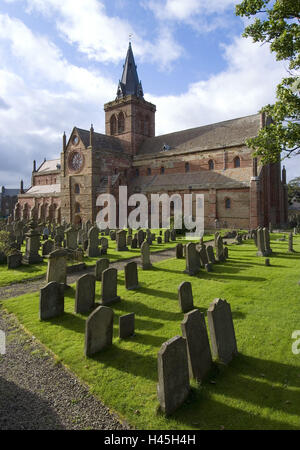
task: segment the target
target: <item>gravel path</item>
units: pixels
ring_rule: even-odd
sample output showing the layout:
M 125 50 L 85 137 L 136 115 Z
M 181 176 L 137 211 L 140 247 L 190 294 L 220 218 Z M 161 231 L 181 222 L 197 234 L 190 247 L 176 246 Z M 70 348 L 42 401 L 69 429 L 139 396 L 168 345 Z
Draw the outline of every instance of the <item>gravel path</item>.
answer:
M 0 287 L 0 300 L 4 300 L 13 297 L 15 297 L 32 292 L 36 292 L 45 286 L 45 276 L 36 280 L 27 281 L 20 283 L 16 283 L 6 286 Z M 175 248 L 157 252 L 151 254 L 151 262 L 154 263 L 167 259 L 175 257 Z M 94 267 L 91 266 L 83 271 L 72 274 L 67 276 L 67 282 L 69 285 L 75 283 L 78 278 L 84 274 L 94 272 Z M 114 267 L 119 270 L 123 270 L 126 263 L 130 261 L 136 261 L 140 266 L 140 256 L 136 257 L 130 258 L 128 259 L 115 262 L 110 262 L 110 267 Z
M 82 430 L 86 429 L 109 430 L 131 429 L 127 423 L 121 423 L 116 415 L 111 413 L 100 401 L 90 394 L 88 388 L 79 382 L 76 377 L 55 361 L 35 339 L 24 332 L 20 327 L 14 317 L 0 310 L 0 330 L 6 331 L 6 355 L 0 355 L 0 430 Z

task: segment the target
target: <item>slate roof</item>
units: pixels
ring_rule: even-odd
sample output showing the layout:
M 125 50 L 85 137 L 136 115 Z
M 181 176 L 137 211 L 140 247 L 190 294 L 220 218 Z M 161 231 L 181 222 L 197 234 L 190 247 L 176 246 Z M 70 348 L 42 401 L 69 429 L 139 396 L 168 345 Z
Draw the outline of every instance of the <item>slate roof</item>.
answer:
M 3 196 L 9 197 L 13 197 L 18 195 L 20 191 L 20 189 L 15 189 L 5 188 L 4 186 L 4 192 L 3 190 L 3 186 L 1 190 L 0 188 L 0 197 Z
M 61 164 L 61 160 L 60 159 L 56 159 L 54 160 L 44 161 L 40 167 L 39 168 L 37 172 L 47 172 L 59 170 L 57 168 L 58 163 L 59 165 Z
M 128 95 L 135 95 L 136 97 L 143 98 L 144 96 L 141 82 L 139 80 L 137 72 L 137 67 L 134 58 L 131 44 L 130 42 L 124 66 L 123 67 L 123 72 L 122 77 L 119 83 L 117 93 L 117 98 L 119 99 L 127 96 Z
M 54 184 L 50 185 L 38 185 L 30 187 L 25 193 L 26 195 L 29 194 L 36 194 L 34 195 L 41 194 L 51 194 L 60 193 L 61 189 L 61 185 L 59 184 Z
M 248 116 L 221 122 L 181 131 L 146 139 L 139 149 L 137 157 L 145 155 L 152 155 L 158 153 L 168 155 L 169 153 L 196 150 L 208 150 L 216 148 L 222 148 L 237 144 L 243 144 L 247 138 L 256 136 L 260 128 L 260 113 Z
M 115 137 L 95 132 L 94 133 L 93 142 L 93 146 L 95 150 L 107 150 L 112 151 L 123 152 L 123 147 L 121 141 Z M 82 141 L 87 148 L 90 142 L 90 131 L 82 129 L 75 127 Z
M 250 186 L 251 168 L 247 168 L 232 169 L 228 169 L 224 171 L 213 171 L 205 170 L 194 172 L 175 174 L 162 174 L 151 176 L 139 176 L 132 179 L 130 183 L 130 188 L 131 192 L 152 192 L 159 191 L 187 189 L 190 187 L 193 189 L 228 188 L 242 188 Z

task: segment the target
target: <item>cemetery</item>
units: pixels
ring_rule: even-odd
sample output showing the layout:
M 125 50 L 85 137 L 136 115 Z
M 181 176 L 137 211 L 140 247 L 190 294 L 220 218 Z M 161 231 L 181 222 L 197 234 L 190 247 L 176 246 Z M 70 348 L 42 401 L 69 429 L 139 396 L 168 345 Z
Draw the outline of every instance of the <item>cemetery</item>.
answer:
M 292 333 L 299 328 L 300 319 L 299 298 L 299 270 L 300 234 L 266 229 L 208 232 L 199 240 L 187 240 L 172 230 L 113 230 L 103 234 L 95 227 L 91 227 L 85 240 L 85 250 L 81 249 L 84 231 L 65 228 L 59 232 L 61 245 L 49 245 L 47 257 L 43 257 L 42 248 L 49 239 L 44 239 L 32 223 L 24 243 L 20 238 L 17 268 L 9 269 L 7 260 L 0 265 L 0 287 L 11 286 L 13 292 L 0 297 L 0 309 L 15 316 L 26 332 L 34 337 L 61 364 L 70 370 L 98 398 L 123 421 L 138 429 L 190 430 L 209 429 L 300 429 L 300 358 L 292 350 Z M 14 283 L 28 279 L 40 276 L 41 289 L 14 297 Z M 74 276 L 75 282 L 69 283 L 70 266 L 85 263 Z M 158 258 L 159 252 L 169 249 L 172 256 Z

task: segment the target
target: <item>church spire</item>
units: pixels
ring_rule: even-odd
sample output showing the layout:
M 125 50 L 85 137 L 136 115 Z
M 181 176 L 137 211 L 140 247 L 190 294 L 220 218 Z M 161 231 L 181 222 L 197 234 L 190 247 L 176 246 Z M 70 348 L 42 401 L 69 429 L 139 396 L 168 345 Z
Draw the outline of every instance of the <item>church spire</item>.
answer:
M 143 98 L 144 96 L 141 82 L 139 80 L 137 72 L 137 67 L 136 67 L 133 53 L 131 45 L 130 41 L 124 66 L 123 67 L 123 72 L 122 77 L 118 85 L 117 98 L 118 99 L 125 97 L 128 95 L 134 95 L 139 98 Z

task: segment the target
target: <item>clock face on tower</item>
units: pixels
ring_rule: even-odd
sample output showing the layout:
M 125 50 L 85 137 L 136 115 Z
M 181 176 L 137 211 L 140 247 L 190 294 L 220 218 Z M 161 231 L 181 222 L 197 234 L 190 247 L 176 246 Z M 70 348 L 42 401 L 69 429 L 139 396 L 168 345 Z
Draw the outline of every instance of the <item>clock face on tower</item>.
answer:
M 83 165 L 83 156 L 81 153 L 76 151 L 77 152 L 72 152 L 69 158 L 69 168 L 74 171 L 80 171 Z

